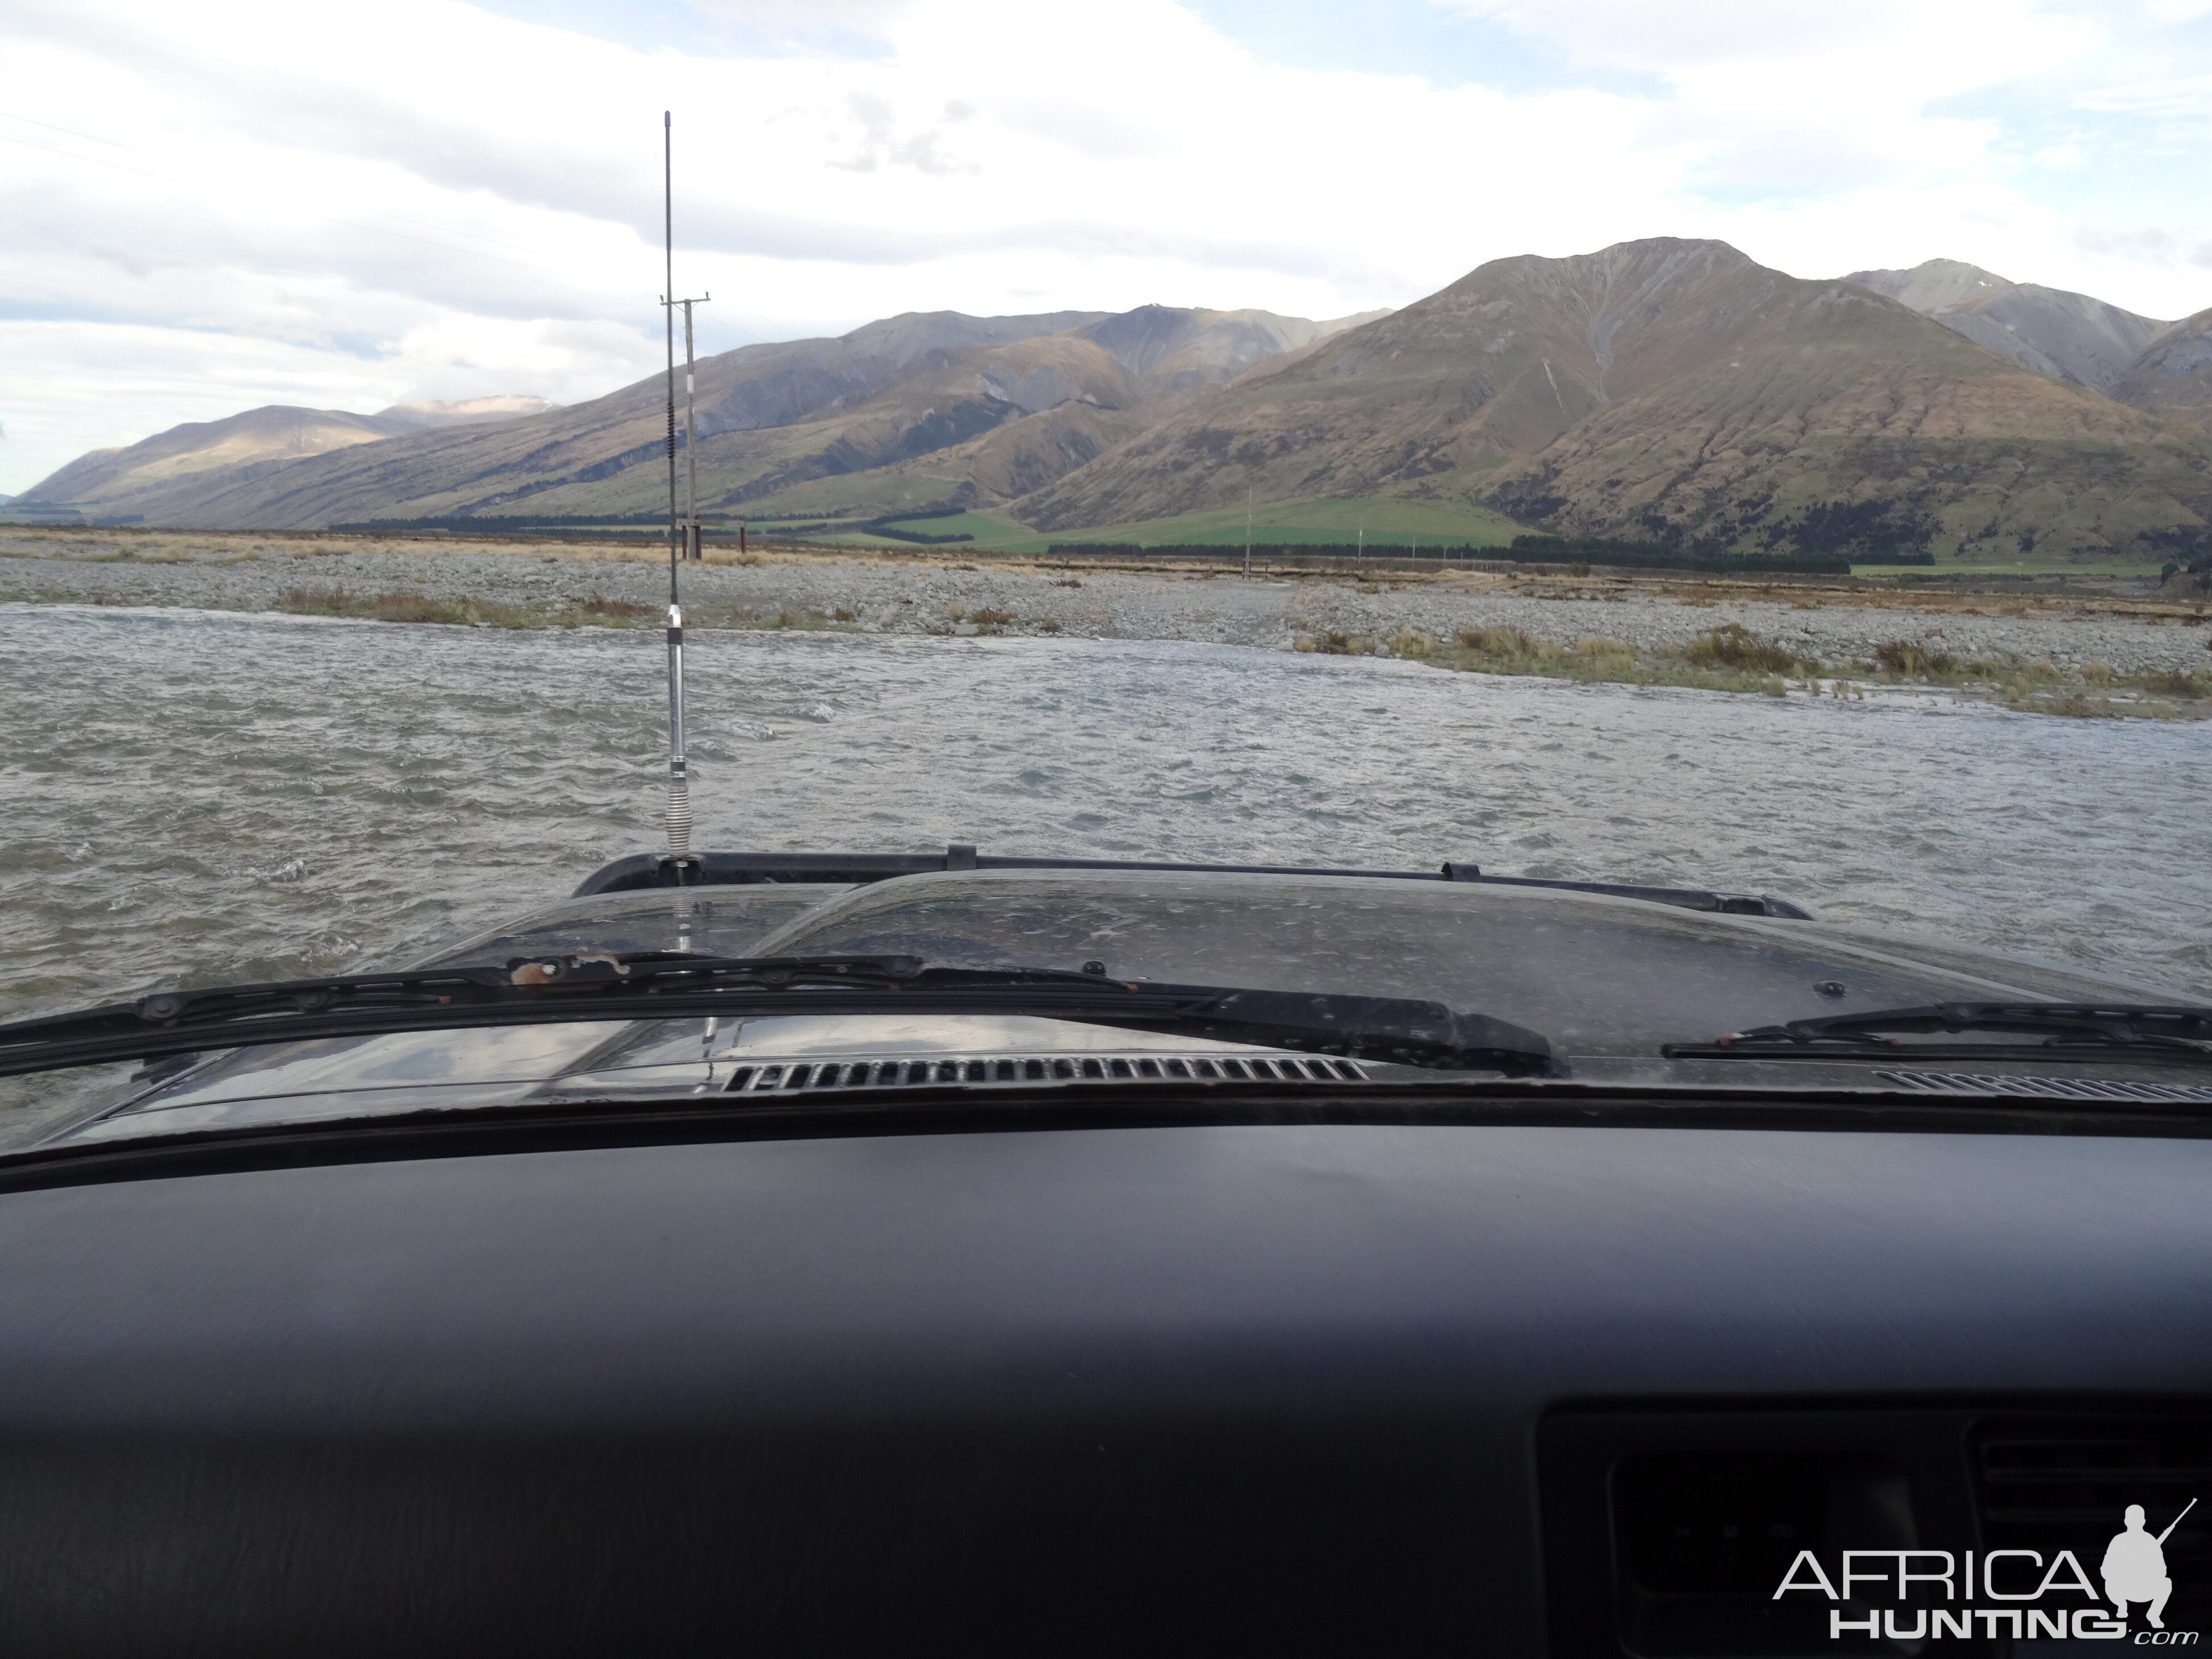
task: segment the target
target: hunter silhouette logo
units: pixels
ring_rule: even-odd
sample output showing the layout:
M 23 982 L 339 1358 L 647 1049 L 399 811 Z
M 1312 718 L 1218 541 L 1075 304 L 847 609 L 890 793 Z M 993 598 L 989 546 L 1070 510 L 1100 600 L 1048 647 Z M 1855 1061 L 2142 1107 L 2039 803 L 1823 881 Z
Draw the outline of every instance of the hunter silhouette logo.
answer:
M 2129 1504 L 2100 1560 L 2101 1596 L 2074 1552 L 2008 1548 L 1958 1553 L 1927 1548 L 1842 1551 L 1839 1570 L 1832 1578 L 1812 1550 L 1801 1550 L 1773 1595 L 1778 1601 L 1794 1592 L 1816 1593 L 1830 1601 L 1829 1635 L 1899 1642 L 1949 1638 L 2128 1641 L 2136 1646 L 2194 1646 L 2199 1632 L 2166 1630 L 2163 1616 L 2174 1587 L 2166 1562 L 2163 1546 L 2198 1501 L 2193 1498 L 2160 1533 L 2149 1533 L 2143 1505 Z M 2130 1607 L 2142 1606 L 2147 1627 L 2130 1632 Z
M 2154 1538 L 2145 1531 L 2145 1510 L 2141 1504 L 2130 1504 L 2124 1514 L 2124 1530 L 2113 1536 L 2102 1559 L 2101 1574 L 2107 1598 L 2112 1601 L 2120 1620 L 2127 1619 L 2130 1602 L 2148 1601 L 2148 1622 L 2154 1630 L 2164 1629 L 2162 1614 L 2173 1587 L 2164 1561 L 2163 1543 L 2197 1501 L 2192 1498 L 2179 1516 Z

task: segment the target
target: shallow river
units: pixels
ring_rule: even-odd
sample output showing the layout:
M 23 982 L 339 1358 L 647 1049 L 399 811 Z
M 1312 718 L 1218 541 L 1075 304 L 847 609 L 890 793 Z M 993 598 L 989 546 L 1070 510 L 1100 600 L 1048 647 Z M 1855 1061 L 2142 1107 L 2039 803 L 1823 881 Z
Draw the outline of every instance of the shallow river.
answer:
M 1834 702 L 1455 675 L 1406 663 L 1170 643 L 695 634 L 689 655 L 698 845 L 895 851 L 974 841 L 987 852 L 1420 867 L 1464 859 L 1499 872 L 1774 891 L 1836 920 L 1935 933 L 2212 995 L 2212 869 L 2204 842 L 2212 725 L 2071 721 L 1938 703 Z M 0 606 L 0 1013 L 18 1014 L 174 983 L 365 969 L 562 896 L 602 860 L 658 847 L 665 705 L 657 631 L 501 632 L 208 613 Z

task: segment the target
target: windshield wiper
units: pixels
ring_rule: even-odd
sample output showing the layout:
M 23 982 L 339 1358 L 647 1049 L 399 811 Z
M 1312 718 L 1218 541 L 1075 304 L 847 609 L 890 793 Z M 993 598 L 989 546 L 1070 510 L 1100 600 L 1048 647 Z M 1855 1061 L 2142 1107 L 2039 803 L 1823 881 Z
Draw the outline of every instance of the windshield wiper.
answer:
M 1703 1044 L 1668 1044 L 1660 1050 L 1666 1059 L 2015 1059 L 2212 1063 L 2212 1008 L 2180 1005 L 1962 1002 L 1918 1006 L 1811 1018 L 1750 1029 Z M 2041 1042 L 1937 1044 L 1900 1042 L 1893 1035 L 1960 1034 L 1980 1032 L 2040 1036 Z
M 1544 1076 L 1554 1071 L 1549 1043 L 1537 1032 L 1422 1000 L 1116 981 L 1095 973 L 1042 969 L 938 969 L 909 956 L 714 957 L 655 952 L 514 958 L 504 965 L 459 967 L 160 993 L 128 1002 L 0 1025 L 0 1076 L 251 1045 L 392 1033 L 579 1022 L 791 1014 L 1022 1014 L 1424 1066 Z

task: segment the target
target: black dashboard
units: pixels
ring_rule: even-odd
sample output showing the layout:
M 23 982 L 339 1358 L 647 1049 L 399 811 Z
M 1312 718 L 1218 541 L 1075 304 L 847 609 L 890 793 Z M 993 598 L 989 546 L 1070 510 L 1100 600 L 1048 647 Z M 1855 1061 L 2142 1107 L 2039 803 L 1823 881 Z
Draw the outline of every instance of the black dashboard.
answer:
M 2212 1488 L 2212 1143 L 2185 1138 L 1637 1127 L 1291 1123 L 708 1139 L 42 1182 L 0 1194 L 0 1650 L 13 1654 L 1121 1653 L 1646 1656 L 2065 1651 L 1996 1620 L 1961 1638 L 1862 1634 L 1858 1604 L 1771 1593 L 1801 1550 L 2029 1551 L 2094 1562 L 2126 1501 L 2166 1511 Z M 2187 1523 L 2168 1540 L 2176 1631 L 2212 1613 L 2212 1528 Z

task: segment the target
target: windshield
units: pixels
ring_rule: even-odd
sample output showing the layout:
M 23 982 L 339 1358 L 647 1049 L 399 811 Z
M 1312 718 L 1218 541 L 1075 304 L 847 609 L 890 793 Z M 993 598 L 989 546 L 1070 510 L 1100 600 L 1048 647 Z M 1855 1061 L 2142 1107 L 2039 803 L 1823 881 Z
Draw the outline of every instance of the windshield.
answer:
M 1957 260 L 1878 270 L 1844 238 L 1801 271 L 1723 240 L 1657 234 L 1650 202 L 1577 249 L 1522 215 L 1436 222 L 1388 259 L 1346 250 L 1320 215 L 1210 198 L 1199 217 L 1265 231 L 1169 234 L 1173 191 L 1100 185 L 1081 234 L 1036 233 L 1042 155 L 1005 103 L 935 97 L 931 121 L 873 96 L 813 121 L 740 99 L 713 119 L 780 124 L 750 171 L 711 165 L 680 112 L 545 150 L 621 244 L 658 218 L 657 270 L 603 292 L 568 218 L 456 138 L 453 212 L 332 199 L 346 235 L 462 240 L 555 284 L 528 302 L 448 270 L 380 266 L 366 310 L 348 277 L 285 256 L 281 283 L 352 319 L 284 325 L 276 368 L 265 282 L 148 244 L 146 307 L 57 279 L 78 346 L 9 378 L 71 416 L 9 416 L 0 475 L 0 1024 L 83 1016 L 46 1054 L 0 1054 L 0 1151 L 130 1115 L 174 1127 L 200 1110 L 356 1115 L 686 1091 L 864 1090 L 1082 1081 L 1720 1091 L 1738 1097 L 1923 1088 L 1886 1073 L 2168 1086 L 2212 1049 L 2188 1011 L 2212 998 L 2212 885 L 2197 857 L 2212 693 L 2212 495 L 2203 427 L 2200 268 L 2151 254 L 2157 313 Z M 775 981 L 752 957 L 911 957 L 918 970 L 869 983 Z M 126 386 L 100 368 L 167 327 L 192 362 Z M 1216 174 L 1116 139 L 1068 166 Z M 818 246 L 724 247 L 730 225 L 804 221 Z M 230 1012 L 149 997 L 262 987 Z M 664 957 L 726 964 L 683 985 L 638 969 Z M 363 982 L 444 966 L 466 991 Z

